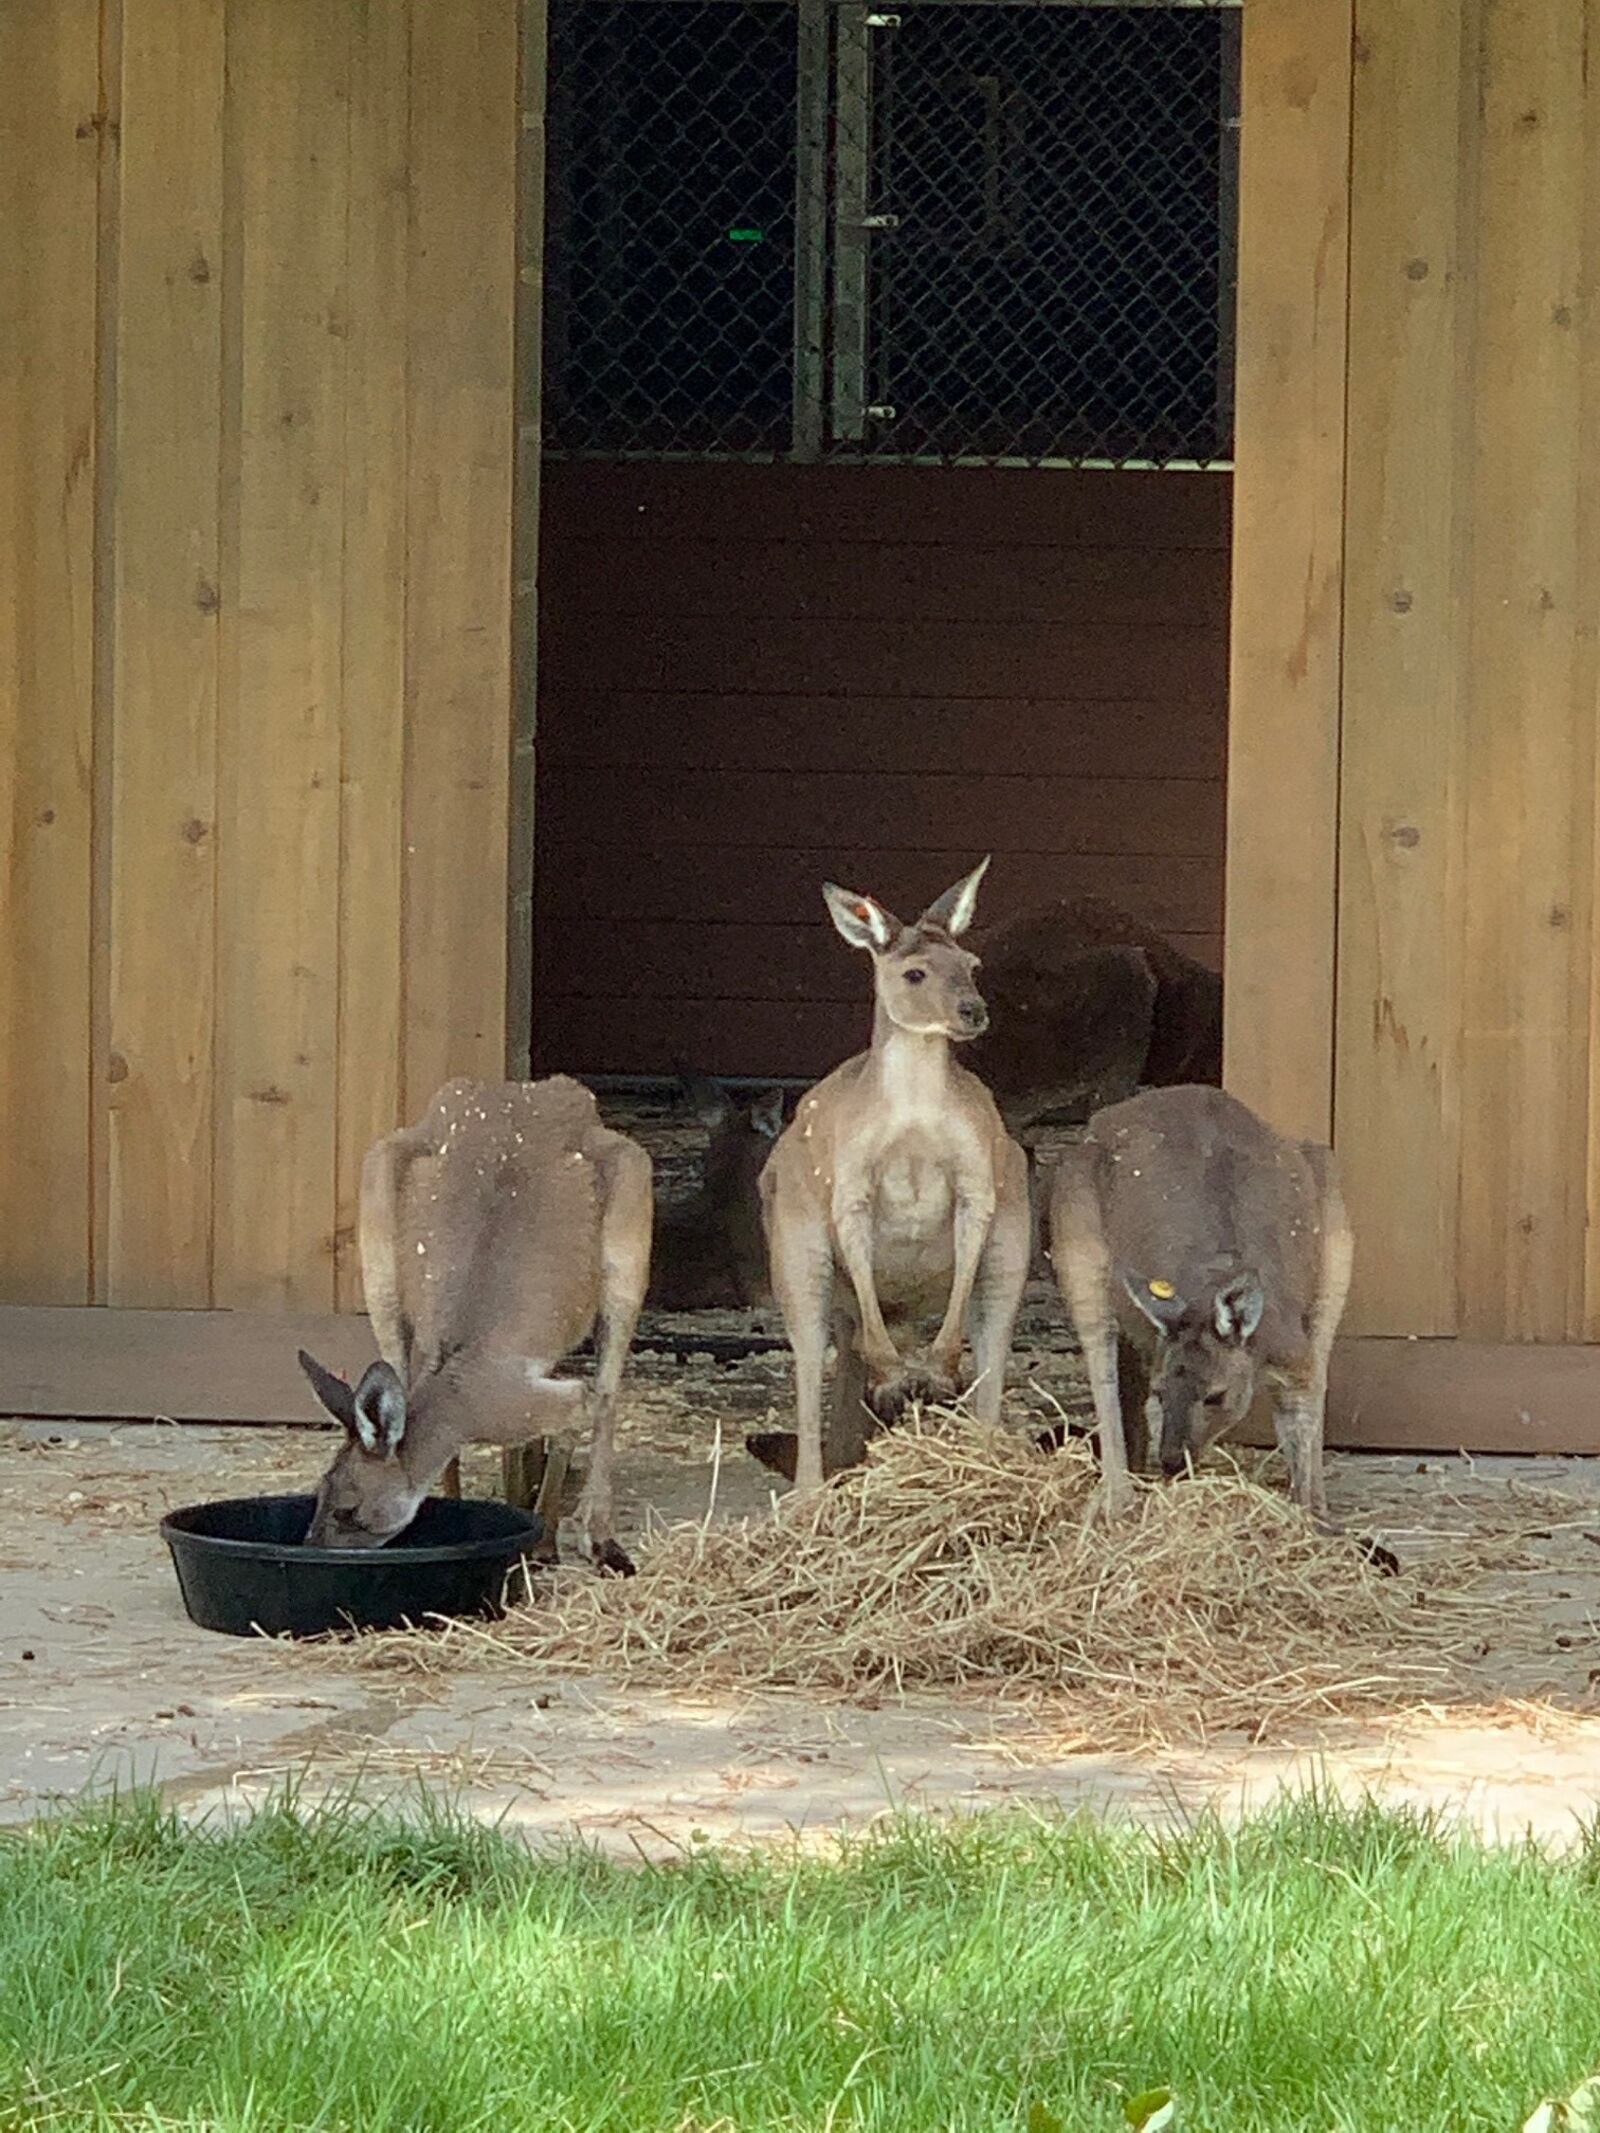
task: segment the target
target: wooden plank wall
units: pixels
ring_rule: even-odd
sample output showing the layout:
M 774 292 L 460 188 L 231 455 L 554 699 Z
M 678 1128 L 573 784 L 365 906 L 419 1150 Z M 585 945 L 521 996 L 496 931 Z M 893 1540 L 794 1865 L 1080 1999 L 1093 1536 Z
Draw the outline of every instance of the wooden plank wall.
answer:
M 677 1059 L 727 1073 L 816 1075 L 862 1041 L 865 975 L 823 918 L 818 882 L 830 875 L 912 909 L 991 849 L 988 914 L 1045 896 L 1089 892 L 1114 898 L 1212 964 L 1220 960 L 1229 514 L 1227 476 L 763 466 L 556 466 L 546 469 L 540 602 L 536 1057 L 542 1068 L 669 1072 Z
M 504 1067 L 518 16 L 513 0 L 25 0 L 0 12 L 0 76 L 11 86 L 0 127 L 0 544 L 0 748 L 16 769 L 3 807 L 5 922 L 0 932 L 0 1295 L 9 1301 L 330 1309 L 360 1300 L 352 1237 L 356 1178 L 364 1147 L 450 1074 Z
M 1351 1331 L 1557 1342 L 1600 1336 L 1600 1262 L 1592 1217 L 1600 1181 L 1600 1106 L 1592 1035 L 1600 941 L 1594 922 L 1596 646 L 1600 633 L 1600 437 L 1596 425 L 1600 356 L 1600 90 L 1584 60 L 1600 38 L 1596 0 L 1356 0 L 1353 151 L 1336 1125 L 1361 1244 Z

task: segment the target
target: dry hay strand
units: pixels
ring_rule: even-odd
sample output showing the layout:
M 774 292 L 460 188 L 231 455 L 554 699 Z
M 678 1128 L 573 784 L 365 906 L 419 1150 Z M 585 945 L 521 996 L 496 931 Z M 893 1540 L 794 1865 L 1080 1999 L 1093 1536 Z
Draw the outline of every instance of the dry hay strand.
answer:
M 1016 1703 L 1050 1699 L 1102 1747 L 1191 1740 L 1242 1729 L 1259 1740 L 1319 1718 L 1353 1715 L 1449 1691 L 1458 1659 L 1484 1626 L 1468 1569 L 1439 1562 L 1422 1574 L 1382 1575 L 1347 1540 L 1318 1534 L 1292 1505 L 1228 1463 L 1175 1486 L 1139 1486 L 1135 1510 L 1109 1529 L 1087 1516 L 1099 1473 L 1082 1443 L 1046 1455 L 1012 1433 L 937 1414 L 876 1439 L 866 1462 L 811 1499 L 784 1498 L 769 1518 L 665 1527 L 644 1547 L 636 1579 L 610 1582 L 578 1570 L 557 1572 L 500 1623 L 365 1640 L 366 1663 L 434 1666 L 493 1659 L 550 1673 L 597 1674 L 627 1686 L 699 1693 L 788 1690 L 869 1700 L 886 1692 L 982 1687 Z

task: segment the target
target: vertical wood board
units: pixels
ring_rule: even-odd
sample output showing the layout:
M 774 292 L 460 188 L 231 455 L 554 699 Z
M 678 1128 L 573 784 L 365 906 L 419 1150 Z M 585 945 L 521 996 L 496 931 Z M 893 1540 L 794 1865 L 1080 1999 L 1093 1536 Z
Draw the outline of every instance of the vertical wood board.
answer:
M 407 312 L 409 247 L 410 7 L 407 0 L 355 0 L 352 13 L 349 197 L 342 654 L 343 757 L 340 784 L 337 1186 L 335 1300 L 341 1310 L 361 1307 L 358 1214 L 361 1164 L 368 1146 L 399 1123 L 404 992 L 401 936 L 406 679 Z
M 1353 150 L 1342 712 L 1335 1138 L 1359 1243 L 1350 1332 L 1448 1334 L 1455 1329 L 1462 934 L 1462 682 L 1459 628 L 1471 395 L 1464 391 L 1464 226 L 1471 216 L 1475 78 L 1463 66 L 1463 0 L 1358 0 Z
M 71 1303 L 88 1301 L 92 1221 L 90 1103 L 96 349 L 96 241 L 99 146 L 99 19 L 93 0 L 0 8 L 0 198 L 0 551 L 0 757 L 8 771 L 0 795 L 0 1099 L 7 1125 L 0 1151 L 0 1204 L 9 1212 L 0 1242 L 0 1292 L 21 1302 Z
M 513 447 L 513 350 L 517 85 L 517 13 L 503 0 L 438 0 L 413 16 L 410 289 L 404 945 L 406 995 L 403 1106 L 413 1116 L 440 1082 L 454 1074 L 500 1075 L 505 1061 L 508 784 L 511 752 L 511 515 Z
M 219 541 L 224 37 L 224 0 L 169 0 L 129 10 L 122 43 L 123 123 L 118 237 L 117 436 L 119 478 L 108 500 L 115 589 L 108 941 L 108 1302 L 130 1306 L 199 1306 L 210 1302 L 219 623 L 222 595 Z
M 1585 1205 L 1583 1166 L 1574 1157 L 1587 1126 L 1589 868 L 1594 704 L 1579 702 L 1578 629 L 1593 597 L 1578 581 L 1583 379 L 1578 313 L 1583 287 L 1585 95 L 1582 10 L 1545 8 L 1538 0 L 1496 0 L 1480 9 L 1481 180 L 1476 283 L 1472 560 L 1469 582 L 1465 917 L 1468 943 L 1463 999 L 1460 1275 L 1464 1334 L 1559 1341 L 1581 1320 Z
M 1243 28 L 1231 710 L 1226 945 L 1226 1072 L 1229 1087 L 1282 1129 L 1325 1138 L 1331 1128 L 1343 529 L 1352 20 L 1349 0 L 1250 0 Z
M 312 0 L 277 0 L 269 7 L 234 6 L 229 17 L 230 179 L 238 203 L 238 461 L 222 471 L 236 511 L 233 637 L 221 718 L 225 769 L 219 908 L 219 1006 L 223 1019 L 217 1094 L 216 1302 L 236 1307 L 329 1308 L 334 1290 L 339 911 L 340 684 L 342 659 L 349 11 Z

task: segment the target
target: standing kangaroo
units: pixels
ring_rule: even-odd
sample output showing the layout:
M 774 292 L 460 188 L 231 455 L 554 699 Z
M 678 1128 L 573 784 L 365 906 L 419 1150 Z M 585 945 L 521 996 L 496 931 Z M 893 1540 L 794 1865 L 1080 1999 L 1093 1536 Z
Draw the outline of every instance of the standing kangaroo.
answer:
M 555 1077 L 532 1083 L 451 1082 L 435 1095 L 421 1123 L 379 1140 L 364 1159 L 360 1207 L 360 1247 L 366 1300 L 380 1354 L 354 1389 L 302 1352 L 300 1360 L 321 1403 L 346 1430 L 346 1442 L 321 1481 L 307 1544 L 351 1548 L 378 1547 L 408 1526 L 432 1482 L 467 1441 L 514 1445 L 574 1425 L 585 1398 L 581 1382 L 553 1377 L 556 1366 L 598 1326 L 590 1472 L 578 1513 L 596 1566 L 629 1575 L 633 1567 L 612 1536 L 615 1399 L 647 1282 L 652 1226 L 652 1166 L 643 1148 L 601 1123 L 592 1093 L 571 1079 Z M 540 1502 L 551 1553 L 560 1506 Z
M 907 927 L 869 897 L 826 884 L 823 897 L 840 935 L 873 958 L 876 1005 L 871 1048 L 832 1071 L 802 1102 L 762 1173 L 761 1192 L 772 1279 L 795 1359 L 798 1427 L 793 1473 L 798 1490 L 813 1490 L 823 1483 L 822 1377 L 831 1322 L 837 1357 L 829 1435 L 830 1467 L 859 1461 L 870 1427 L 863 1398 L 881 1421 L 893 1421 L 912 1400 L 954 1397 L 969 1309 L 976 1378 L 972 1405 L 979 1417 L 997 1420 L 1012 1331 L 1027 1274 L 1031 1230 L 1026 1157 L 1007 1136 L 987 1088 L 951 1058 L 950 1046 L 980 1034 L 988 1018 L 974 981 L 977 959 L 959 944 L 971 921 L 987 859 Z M 943 1308 L 928 1367 L 906 1366 L 887 1323 L 929 1317 Z
M 1350 1285 L 1354 1244 L 1329 1149 L 1280 1136 L 1241 1103 L 1213 1087 L 1181 1086 L 1146 1092 L 1095 1114 L 1083 1141 L 1059 1163 L 1050 1203 L 1051 1249 L 1057 1280 L 1081 1342 L 1093 1395 L 1102 1472 L 1102 1508 L 1115 1511 L 1127 1499 L 1129 1467 L 1145 1464 L 1150 1429 L 1158 1430 L 1162 1472 L 1174 1476 L 1251 1407 L 1259 1380 L 1273 1388 L 1275 1436 L 1287 1462 L 1293 1498 L 1319 1523 L 1327 1524 L 1323 1474 L 1323 1435 L 1329 1356 Z

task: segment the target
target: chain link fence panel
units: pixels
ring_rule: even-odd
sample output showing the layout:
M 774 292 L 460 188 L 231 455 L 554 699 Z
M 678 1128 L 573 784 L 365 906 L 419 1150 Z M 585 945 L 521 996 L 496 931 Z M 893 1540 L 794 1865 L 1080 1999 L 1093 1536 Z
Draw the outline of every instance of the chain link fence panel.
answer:
M 1224 465 L 1231 455 L 1239 8 L 1222 0 L 914 0 L 881 11 L 850 0 L 552 0 L 544 431 L 547 450 L 562 456 L 870 460 L 950 464 Z

